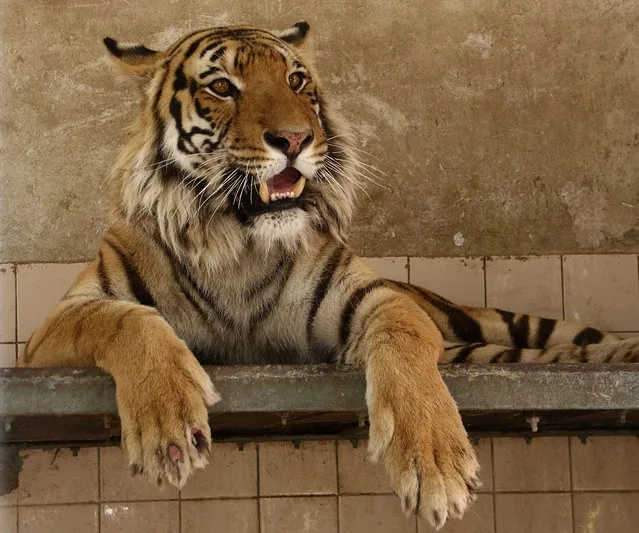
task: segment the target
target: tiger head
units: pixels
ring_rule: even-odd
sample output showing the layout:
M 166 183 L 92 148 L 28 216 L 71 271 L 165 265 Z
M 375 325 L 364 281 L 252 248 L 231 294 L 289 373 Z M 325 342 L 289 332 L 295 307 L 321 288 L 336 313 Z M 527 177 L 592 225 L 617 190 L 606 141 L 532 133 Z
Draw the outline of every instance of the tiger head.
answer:
M 312 231 L 327 231 L 342 240 L 352 213 L 357 164 L 346 135 L 337 125 L 324 100 L 306 48 L 309 25 L 302 22 L 279 34 L 247 26 L 215 28 L 192 33 L 161 52 L 139 45 L 123 45 L 108 37 L 103 41 L 121 71 L 139 80 L 143 96 L 141 113 L 133 129 L 133 137 L 116 166 L 116 215 L 152 227 L 177 253 L 201 255 L 208 250 L 237 257 L 242 246 L 253 245 L 266 251 L 277 245 L 293 250 L 302 245 Z

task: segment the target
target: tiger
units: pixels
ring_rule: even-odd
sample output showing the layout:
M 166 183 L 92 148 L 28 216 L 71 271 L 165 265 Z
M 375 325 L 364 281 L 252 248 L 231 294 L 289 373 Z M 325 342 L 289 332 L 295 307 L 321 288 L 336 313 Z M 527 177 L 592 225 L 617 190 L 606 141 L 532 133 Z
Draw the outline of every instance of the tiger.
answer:
M 114 377 L 121 428 L 121 444 L 132 474 L 142 474 L 155 483 L 182 487 L 192 473 L 206 465 L 212 441 L 207 409 L 221 399 L 201 365 L 256 364 L 339 364 L 360 366 L 365 376 L 369 427 L 368 453 L 373 462 L 381 460 L 404 511 L 426 519 L 438 530 L 451 518 L 462 518 L 480 486 L 479 465 L 454 401 L 437 369 L 440 363 L 473 363 L 636 362 L 639 358 L 639 340 L 622 340 L 591 327 L 494 309 L 463 307 L 421 287 L 381 278 L 347 244 L 357 194 L 368 168 L 359 155 L 356 139 L 323 90 L 312 60 L 308 22 L 299 22 L 281 32 L 249 26 L 218 27 L 191 32 L 163 51 L 106 38 L 103 43 L 120 73 L 133 80 L 141 102 L 127 142 L 113 169 L 110 222 L 94 258 L 30 339 L 18 363 L 22 367 L 65 366 L 97 366 Z

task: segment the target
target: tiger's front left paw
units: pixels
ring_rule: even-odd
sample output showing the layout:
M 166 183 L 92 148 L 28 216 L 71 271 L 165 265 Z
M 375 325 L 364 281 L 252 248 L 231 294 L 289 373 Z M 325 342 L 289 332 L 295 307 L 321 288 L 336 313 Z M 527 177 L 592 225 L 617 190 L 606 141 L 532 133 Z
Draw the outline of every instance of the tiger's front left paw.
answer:
M 481 485 L 478 478 L 479 465 L 455 404 L 441 377 L 437 373 L 436 386 L 430 385 L 417 388 L 409 383 L 393 385 L 382 390 L 369 390 L 368 396 L 370 424 L 369 452 L 373 461 L 383 458 L 392 487 L 400 499 L 404 511 L 426 519 L 437 529 L 441 528 L 449 518 L 461 518 L 468 507 L 476 499 L 475 492 Z

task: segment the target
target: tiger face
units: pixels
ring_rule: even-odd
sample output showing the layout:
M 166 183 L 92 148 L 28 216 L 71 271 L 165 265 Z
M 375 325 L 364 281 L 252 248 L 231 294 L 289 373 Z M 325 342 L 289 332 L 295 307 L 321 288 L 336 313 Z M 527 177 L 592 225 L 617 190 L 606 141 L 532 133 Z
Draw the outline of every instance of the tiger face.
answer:
M 153 210 L 149 189 L 161 196 L 169 194 L 181 199 L 180 213 L 156 209 L 157 217 L 178 216 L 181 226 L 199 224 L 228 226 L 232 217 L 245 238 L 269 248 L 276 242 L 291 247 L 299 245 L 309 231 L 329 231 L 341 239 L 351 215 L 354 178 L 349 172 L 349 163 L 354 160 L 344 134 L 339 134 L 321 95 L 318 81 L 306 59 L 305 42 L 309 27 L 307 23 L 298 23 L 287 31 L 277 34 L 250 27 L 215 28 L 194 33 L 177 42 L 164 52 L 156 52 L 141 45 L 123 46 L 111 39 L 105 39 L 105 44 L 125 72 L 139 76 L 146 81 L 140 142 L 131 158 L 131 181 L 142 202 L 133 209 Z

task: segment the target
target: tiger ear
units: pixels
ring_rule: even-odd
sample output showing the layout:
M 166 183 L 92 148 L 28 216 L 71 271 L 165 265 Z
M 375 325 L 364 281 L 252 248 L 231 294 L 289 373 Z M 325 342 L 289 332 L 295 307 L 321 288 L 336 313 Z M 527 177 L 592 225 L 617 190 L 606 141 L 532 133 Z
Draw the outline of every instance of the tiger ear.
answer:
M 297 48 L 301 48 L 305 45 L 310 27 L 308 23 L 304 21 L 295 23 L 292 27 L 276 33 L 279 39 Z
M 112 38 L 106 37 L 103 41 L 113 60 L 116 65 L 123 74 L 136 77 L 152 77 L 155 72 L 159 62 L 164 57 L 164 53 L 150 49 L 140 44 L 121 44 Z

